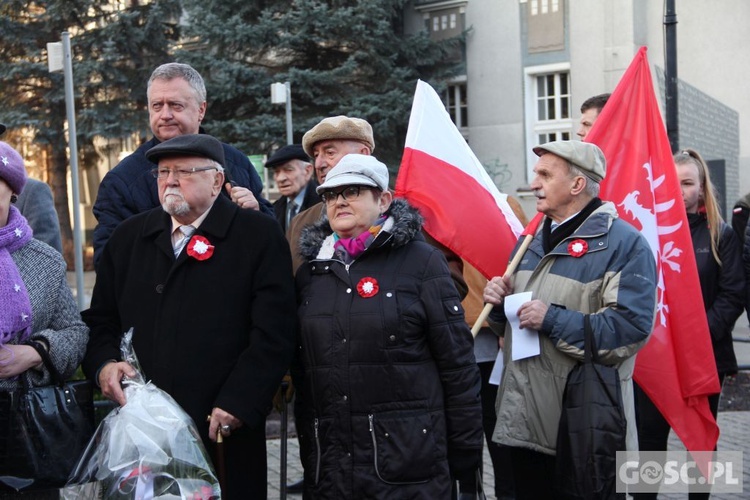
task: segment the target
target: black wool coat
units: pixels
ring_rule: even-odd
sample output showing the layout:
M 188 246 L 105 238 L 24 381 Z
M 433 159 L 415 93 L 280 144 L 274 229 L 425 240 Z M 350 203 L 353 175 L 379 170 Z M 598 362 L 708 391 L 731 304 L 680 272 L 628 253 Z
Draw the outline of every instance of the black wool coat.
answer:
M 262 439 L 265 419 L 271 407 L 271 399 L 289 365 L 293 351 L 295 323 L 295 301 L 288 244 L 273 218 L 254 211 L 241 209 L 220 195 L 195 234 L 204 236 L 216 248 L 210 258 L 200 261 L 188 255 L 186 249 L 175 259 L 171 242 L 171 218 L 160 207 L 131 217 L 119 225 L 105 246 L 99 266 L 90 309 L 84 311 L 83 318 L 92 331 L 83 366 L 87 376 L 94 378 L 98 369 L 109 359 L 120 359 L 119 345 L 123 332 L 134 327 L 133 344 L 146 378 L 171 395 L 193 419 L 206 446 L 210 451 L 206 418 L 214 407 L 219 407 L 243 421 L 244 426 L 225 441 L 226 453 L 238 455 L 227 464 L 239 468 L 237 496 L 229 494 L 223 498 L 246 498 L 238 493 L 251 491 L 247 483 L 265 480 L 265 444 Z M 232 482 L 232 473 L 229 469 L 228 480 Z

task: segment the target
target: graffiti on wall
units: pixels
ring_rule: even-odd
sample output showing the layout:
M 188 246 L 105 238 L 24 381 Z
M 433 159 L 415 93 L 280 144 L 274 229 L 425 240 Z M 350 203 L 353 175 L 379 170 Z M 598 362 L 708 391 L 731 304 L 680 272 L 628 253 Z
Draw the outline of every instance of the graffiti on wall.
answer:
M 506 192 L 505 185 L 509 183 L 513 176 L 508 164 L 499 162 L 501 161 L 497 158 L 483 163 L 485 169 L 490 177 L 501 192 Z

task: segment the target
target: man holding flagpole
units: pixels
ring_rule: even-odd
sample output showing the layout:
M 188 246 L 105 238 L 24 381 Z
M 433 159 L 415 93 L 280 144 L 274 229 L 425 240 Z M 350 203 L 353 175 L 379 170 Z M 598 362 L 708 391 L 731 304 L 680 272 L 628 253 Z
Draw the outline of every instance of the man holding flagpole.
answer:
M 492 328 L 505 337 L 504 372 L 497 400 L 498 417 L 493 439 L 511 448 L 517 499 L 555 498 L 552 481 L 539 479 L 554 477 L 557 434 L 563 393 L 569 371 L 583 358 L 584 316 L 589 317 L 601 362 L 618 367 L 625 414 L 628 421 L 627 449 L 637 449 L 634 414 L 632 377 L 636 352 L 646 344 L 654 322 L 657 277 L 654 257 L 646 239 L 629 224 L 619 219 L 614 204 L 599 199 L 599 184 L 605 178 L 606 160 L 597 145 L 575 141 L 555 141 L 533 148 L 540 158 L 534 168 L 535 177 L 530 185 L 537 199 L 537 210 L 546 215 L 516 270 L 508 277 L 493 277 L 484 290 L 484 301 L 496 306 L 490 316 Z M 502 307 L 507 296 L 521 292 L 532 292 L 531 299 L 508 314 L 517 315 L 521 327 L 538 332 L 539 355 L 522 358 L 514 351 L 514 333 Z

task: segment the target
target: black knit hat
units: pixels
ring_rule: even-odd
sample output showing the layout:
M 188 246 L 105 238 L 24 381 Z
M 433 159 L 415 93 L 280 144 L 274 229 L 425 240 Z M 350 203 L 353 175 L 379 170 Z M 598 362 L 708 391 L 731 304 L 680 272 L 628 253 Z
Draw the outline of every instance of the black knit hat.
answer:
M 157 163 L 162 157 L 187 156 L 193 156 L 207 158 L 218 162 L 221 166 L 225 166 L 225 162 L 224 151 L 222 143 L 212 136 L 205 134 L 188 134 L 175 137 L 159 144 L 155 146 L 146 152 L 146 157 L 151 161 Z

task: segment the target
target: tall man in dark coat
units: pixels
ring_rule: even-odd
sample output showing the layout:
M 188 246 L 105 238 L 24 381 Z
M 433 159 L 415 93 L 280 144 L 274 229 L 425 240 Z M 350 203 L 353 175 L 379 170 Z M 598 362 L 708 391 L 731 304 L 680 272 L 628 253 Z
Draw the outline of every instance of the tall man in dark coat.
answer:
M 134 215 L 159 206 L 157 183 L 149 173 L 156 165 L 148 159 L 147 152 L 157 144 L 181 135 L 204 133 L 202 125 L 207 109 L 207 95 L 204 80 L 198 71 L 186 64 L 171 62 L 157 67 L 150 76 L 147 86 L 149 121 L 153 138 L 139 146 L 134 152 L 123 159 L 102 179 L 93 209 L 97 222 L 93 235 L 94 261 L 97 272 L 103 247 L 116 227 L 124 220 Z M 242 208 L 251 208 L 272 215 L 272 205 L 261 196 L 263 186 L 258 174 L 246 155 L 228 144 L 223 144 L 225 177 L 225 195 Z
M 313 176 L 313 167 L 301 144 L 292 144 L 283 146 L 274 152 L 265 164 L 266 168 L 272 170 L 274 181 L 281 195 L 273 204 L 275 215 L 283 231 L 287 231 L 290 221 L 295 215 L 320 202 L 320 198 L 316 191 L 317 183 Z
M 209 452 L 214 455 L 217 432 L 223 433 L 227 480 L 222 499 L 266 498 L 266 454 L 264 424 L 273 395 L 289 365 L 294 345 L 295 300 L 289 248 L 275 220 L 254 210 L 243 210 L 220 194 L 225 179 L 222 166 L 224 159 L 222 144 L 210 135 L 181 135 L 150 148 L 146 157 L 159 164 L 155 172 L 162 206 L 131 217 L 117 227 L 103 250 L 90 307 L 83 315 L 92 332 L 83 366 L 86 374 L 100 385 L 104 396 L 124 405 L 125 399 L 120 383 L 123 377 L 135 375 L 131 366 L 121 361 L 118 346 L 123 332 L 134 327 L 133 343 L 146 377 L 171 395 L 194 420 Z

